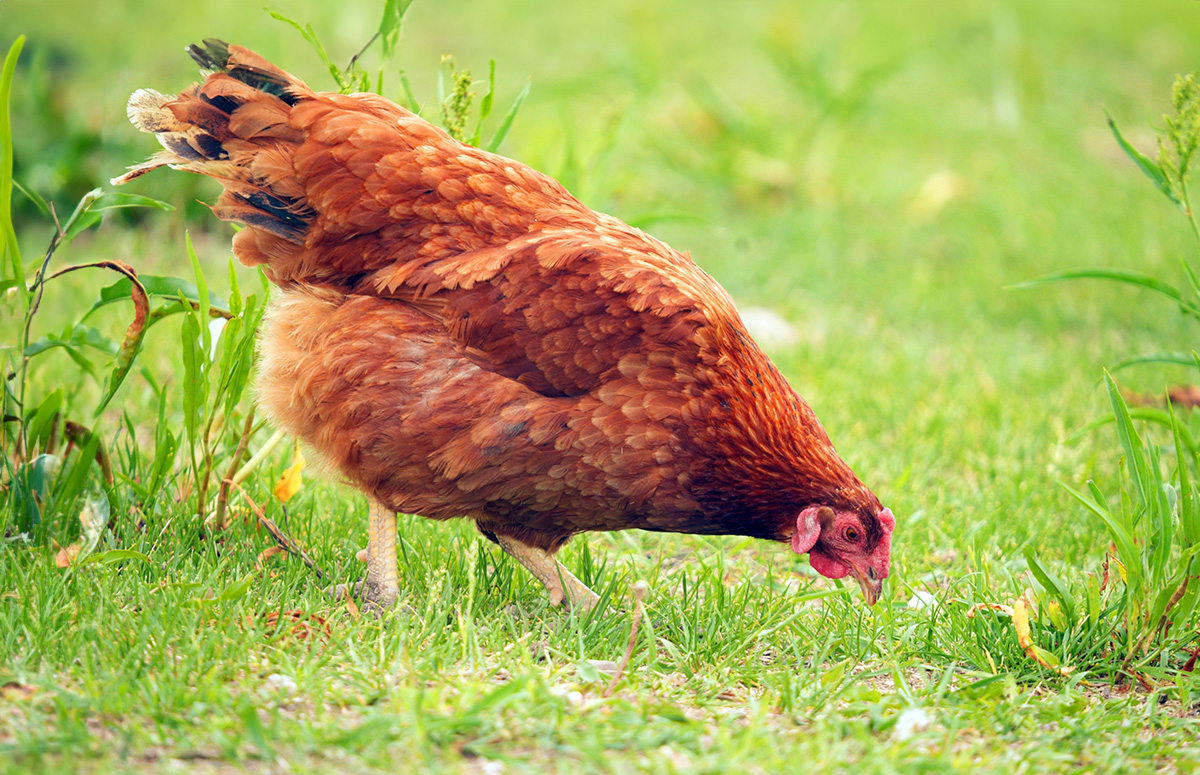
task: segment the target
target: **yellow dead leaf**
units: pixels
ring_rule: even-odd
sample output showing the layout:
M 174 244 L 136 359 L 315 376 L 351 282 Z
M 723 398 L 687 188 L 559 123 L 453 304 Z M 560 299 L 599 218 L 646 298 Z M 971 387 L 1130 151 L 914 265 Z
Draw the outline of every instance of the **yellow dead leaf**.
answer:
M 1065 676 L 1069 675 L 1074 671 L 1074 667 L 1064 667 L 1059 664 L 1055 656 L 1033 644 L 1031 629 L 1029 621 L 1029 610 L 1026 596 L 1024 595 L 1015 600 L 1012 609 L 1012 619 L 1017 632 L 1018 643 L 1028 656 L 1046 668 Z M 1026 595 L 1030 594 L 1027 589 Z
M 302 485 L 302 478 L 301 473 L 306 461 L 297 442 L 295 448 L 292 465 L 283 473 L 275 485 L 274 492 L 277 498 L 282 502 L 286 502 L 298 492 Z

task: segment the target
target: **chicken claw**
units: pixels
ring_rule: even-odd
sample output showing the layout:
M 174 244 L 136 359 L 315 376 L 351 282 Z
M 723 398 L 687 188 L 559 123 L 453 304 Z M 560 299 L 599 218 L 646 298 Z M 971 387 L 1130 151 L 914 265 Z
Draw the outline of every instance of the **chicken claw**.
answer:
M 325 590 L 327 594 L 337 599 L 343 599 L 348 592 L 353 597 L 364 601 L 366 608 L 382 611 L 392 608 L 397 602 L 399 595 L 396 547 L 396 514 L 369 497 L 369 537 L 365 560 L 368 566 L 366 579 L 352 585 L 338 584 Z M 360 560 L 364 552 L 359 552 Z
M 501 548 L 520 563 L 546 587 L 551 606 L 557 606 L 565 601 L 570 608 L 582 612 L 588 612 L 597 605 L 600 598 L 565 567 L 544 550 L 529 546 L 505 535 L 497 535 L 496 539 Z

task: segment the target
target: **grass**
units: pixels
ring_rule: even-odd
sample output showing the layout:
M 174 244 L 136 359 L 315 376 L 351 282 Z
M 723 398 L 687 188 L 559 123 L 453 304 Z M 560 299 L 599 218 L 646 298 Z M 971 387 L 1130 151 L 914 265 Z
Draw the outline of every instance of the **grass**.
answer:
M 259 558 L 273 543 L 235 499 L 234 525 L 216 537 L 204 535 L 177 478 L 147 505 L 122 486 L 98 550 L 140 552 L 62 570 L 49 538 L 66 545 L 80 536 L 76 510 L 43 527 L 36 542 L 7 535 L 0 557 L 0 771 L 297 771 L 528 772 L 1025 771 L 1195 771 L 1197 687 L 1189 675 L 1162 669 L 1149 689 L 1101 669 L 1060 676 L 1029 659 L 1008 618 L 970 607 L 1012 601 L 1030 584 L 1024 548 L 1071 582 L 1100 571 L 1108 534 L 1058 483 L 1118 482 L 1121 455 L 1113 428 L 1083 429 L 1111 411 L 1100 368 L 1139 352 L 1194 349 L 1194 326 L 1164 303 L 1099 283 L 1005 290 L 1032 277 L 1083 266 L 1111 266 L 1171 277 L 1192 239 L 1111 140 L 1103 108 L 1147 151 L 1146 120 L 1163 112 L 1173 74 L 1195 68 L 1189 55 L 1200 21 L 1188 4 L 1110 5 L 1082 14 L 1030 2 L 991 7 L 758 3 L 704 7 L 664 0 L 611 5 L 473 4 L 467 12 L 416 2 L 406 20 L 399 55 L 419 98 L 431 106 L 441 53 L 482 77 L 497 60 L 497 107 L 510 104 L 530 76 L 533 86 L 501 150 L 562 178 L 591 205 L 637 223 L 691 254 L 743 304 L 770 307 L 793 322 L 799 337 L 771 354 L 817 411 L 843 454 L 899 516 L 892 576 L 880 605 L 864 610 L 856 593 L 819 579 L 781 548 L 751 541 L 627 533 L 584 537 L 566 548 L 564 561 L 609 597 L 600 614 L 580 619 L 545 608 L 541 589 L 464 524 L 402 519 L 400 568 L 408 609 L 379 621 L 325 601 L 313 572 L 290 557 Z M 50 51 L 63 134 L 100 138 L 101 179 L 150 151 L 124 122 L 123 101 L 132 88 L 179 89 L 195 78 L 182 46 L 208 35 L 244 42 L 326 89 L 325 68 L 290 29 L 245 6 L 217 1 L 192 10 L 58 2 L 55 15 L 7 7 L 1 46 L 20 31 Z M 228 231 L 186 204 L 212 191 L 158 172 L 132 190 L 179 205 L 177 213 L 109 220 L 64 249 L 64 263 L 119 257 L 145 274 L 189 275 L 182 231 L 187 225 L 215 294 L 225 294 Z M 282 448 L 245 487 L 331 577 L 351 576 L 364 535 L 366 505 L 348 491 L 310 476 L 283 514 L 270 489 L 291 458 Z M 139 470 L 154 453 L 158 398 L 144 374 L 132 374 L 98 422 L 119 471 Z M 184 437 L 177 318 L 151 329 L 140 362 L 167 394 L 166 426 Z M 321 32 L 333 60 L 343 64 L 374 28 L 376 7 L 286 9 Z M 96 299 L 97 275 L 72 274 L 48 286 L 33 336 L 58 331 Z M 86 414 L 104 391 L 59 352 L 47 354 L 29 389 L 35 403 L 60 386 Z M 603 693 L 630 637 L 630 585 L 642 579 L 651 588 L 629 668 L 608 698 Z M 1035 617 L 1032 636 L 1041 648 L 1067 656 L 1105 649 L 1106 641 L 1083 642 Z M 1119 373 L 1121 388 L 1152 393 L 1190 373 L 1159 366 Z M 28 216 L 17 224 L 24 257 L 40 257 L 49 232 Z M 93 324 L 119 342 L 129 308 L 99 310 Z M 80 193 L 46 178 L 44 194 L 67 213 Z M 20 178 L 24 111 L 13 117 Z M 399 97 L 399 77 L 387 72 L 384 92 Z M 7 300 L 0 321 L 23 314 Z

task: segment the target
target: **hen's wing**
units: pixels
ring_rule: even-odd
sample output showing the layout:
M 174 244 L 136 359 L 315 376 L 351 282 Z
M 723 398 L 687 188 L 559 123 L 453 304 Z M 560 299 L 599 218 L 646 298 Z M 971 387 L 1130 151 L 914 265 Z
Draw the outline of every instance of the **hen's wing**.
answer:
M 590 211 L 554 180 L 512 160 L 465 145 L 404 109 L 376 95 L 318 93 L 247 49 L 207 40 L 192 56 L 213 72 L 204 82 L 173 98 L 144 90 L 133 95 L 129 115 L 141 129 L 157 133 L 167 151 L 126 175 L 124 180 L 165 164 L 214 177 L 225 187 L 213 210 L 219 217 L 247 224 L 234 240 L 235 253 L 247 265 L 263 264 L 270 279 L 285 287 L 312 285 L 392 299 L 420 308 L 438 320 L 473 362 L 549 396 L 575 396 L 594 390 L 616 371 L 650 368 L 650 353 L 672 350 L 676 359 L 698 358 L 709 328 L 742 330 L 735 309 L 725 292 L 686 256 L 613 218 Z M 643 374 L 653 386 L 667 375 Z

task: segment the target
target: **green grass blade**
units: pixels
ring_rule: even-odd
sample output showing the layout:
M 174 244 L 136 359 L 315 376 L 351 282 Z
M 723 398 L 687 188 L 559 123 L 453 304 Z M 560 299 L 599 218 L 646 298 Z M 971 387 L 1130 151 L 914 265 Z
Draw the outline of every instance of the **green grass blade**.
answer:
M 198 351 L 200 347 L 200 326 L 195 311 L 189 310 L 185 313 L 181 331 L 181 341 L 184 370 L 183 391 L 183 407 L 185 428 L 190 442 L 194 444 L 197 430 L 203 411 L 203 400 L 200 396 L 199 384 L 202 374 L 201 361 L 203 357 Z
M 1120 269 L 1087 268 L 1058 271 L 1011 286 L 1012 290 L 1021 290 L 1051 283 L 1084 279 L 1097 279 L 1115 282 L 1148 290 L 1166 297 L 1174 301 L 1191 314 L 1200 317 L 1200 306 L 1185 299 L 1177 288 L 1148 274 Z
M 1174 444 L 1176 449 L 1180 525 L 1183 542 L 1182 548 L 1186 550 L 1200 543 L 1200 504 L 1197 503 L 1196 492 L 1192 483 L 1190 470 L 1200 459 L 1194 448 L 1189 448 L 1185 441 L 1185 434 L 1190 435 L 1171 405 L 1170 412 L 1172 423 Z
M 1110 374 L 1106 371 L 1104 376 L 1105 384 L 1116 419 L 1118 438 L 1130 467 L 1130 472 L 1142 504 L 1149 509 L 1151 496 L 1149 479 L 1150 473 L 1148 463 L 1144 456 L 1142 442 L 1136 431 L 1126 403 Z
M 0 227 L 3 231 L 4 251 L 12 270 L 12 276 L 21 292 L 19 296 L 23 306 L 28 306 L 29 300 L 21 255 L 17 241 L 11 212 L 12 200 L 14 152 L 11 120 L 9 109 L 12 85 L 16 66 L 26 38 L 22 34 L 12 43 L 5 59 L 3 69 L 0 73 Z M 4 262 L 0 260 L 0 273 L 4 268 Z
M 1100 520 L 1106 527 L 1118 551 L 1119 559 L 1125 565 L 1131 587 L 1136 575 L 1140 583 L 1141 565 L 1136 543 L 1132 534 L 1121 521 L 1112 515 L 1107 507 L 1079 492 L 1064 483 L 1059 482 L 1061 486 L 1077 501 Z
M 1074 606 L 1067 587 L 1058 576 L 1042 563 L 1035 549 L 1031 546 L 1026 546 L 1023 551 L 1030 571 L 1042 586 L 1059 600 L 1070 624 L 1074 623 L 1075 619 Z
M 495 133 L 486 145 L 485 150 L 495 153 L 505 139 L 513 124 L 521 106 L 530 93 L 532 82 L 528 80 L 524 87 L 514 100 L 501 122 Z
M 211 338 L 211 331 L 207 323 L 211 320 L 210 309 L 210 297 L 206 279 L 197 254 L 194 249 L 189 232 L 185 237 L 186 251 L 193 270 L 196 281 L 198 310 L 201 332 L 201 338 L 206 366 L 210 359 L 212 343 Z M 206 377 L 206 368 L 203 373 Z
M 1116 372 L 1132 366 L 1156 364 L 1157 365 L 1167 365 L 1194 366 L 1195 362 L 1192 354 L 1183 352 L 1152 352 L 1126 358 L 1120 361 L 1111 368 L 1111 372 Z
M 18 190 L 37 207 L 40 213 L 47 219 L 52 219 L 53 215 L 49 205 L 41 195 L 35 191 L 24 186 L 18 181 L 14 179 L 12 181 L 12 186 Z

